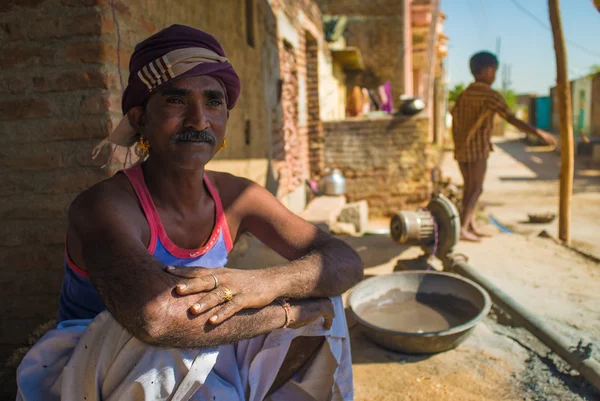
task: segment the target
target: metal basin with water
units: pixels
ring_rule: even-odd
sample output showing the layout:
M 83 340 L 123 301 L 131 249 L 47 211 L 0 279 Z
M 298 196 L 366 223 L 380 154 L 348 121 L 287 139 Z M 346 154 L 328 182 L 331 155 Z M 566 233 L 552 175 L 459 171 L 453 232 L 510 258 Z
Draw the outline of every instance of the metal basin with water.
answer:
M 483 288 L 471 281 L 455 274 L 425 271 L 399 272 L 370 278 L 360 283 L 351 290 L 348 299 L 350 312 L 354 318 L 363 328 L 367 336 L 376 343 L 386 348 L 401 352 L 421 354 L 442 352 L 456 347 L 467 338 L 475 326 L 489 313 L 492 304 L 489 296 Z

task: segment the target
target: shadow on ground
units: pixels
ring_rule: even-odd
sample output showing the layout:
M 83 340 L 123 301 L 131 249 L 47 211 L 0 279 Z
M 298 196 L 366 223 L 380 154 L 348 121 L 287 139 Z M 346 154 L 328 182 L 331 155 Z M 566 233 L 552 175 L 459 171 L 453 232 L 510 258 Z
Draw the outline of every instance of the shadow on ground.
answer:
M 526 166 L 536 176 L 508 177 L 499 177 L 503 181 L 515 181 L 519 182 L 538 181 L 555 181 L 559 179 L 560 165 L 560 155 L 546 146 L 527 146 L 522 139 L 515 139 L 497 143 L 496 146 L 503 150 L 516 160 Z M 574 193 L 591 192 L 596 192 L 600 191 L 600 165 L 591 161 L 588 156 L 576 156 L 575 161 L 574 188 Z

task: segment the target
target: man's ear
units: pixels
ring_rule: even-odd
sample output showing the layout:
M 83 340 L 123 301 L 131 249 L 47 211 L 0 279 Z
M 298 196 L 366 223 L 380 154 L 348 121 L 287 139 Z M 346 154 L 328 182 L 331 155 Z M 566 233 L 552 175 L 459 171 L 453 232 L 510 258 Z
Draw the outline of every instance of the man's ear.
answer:
M 132 126 L 137 132 L 141 132 L 145 124 L 145 119 L 146 119 L 144 107 L 139 106 L 131 108 L 127 113 L 127 116 L 129 121 Z

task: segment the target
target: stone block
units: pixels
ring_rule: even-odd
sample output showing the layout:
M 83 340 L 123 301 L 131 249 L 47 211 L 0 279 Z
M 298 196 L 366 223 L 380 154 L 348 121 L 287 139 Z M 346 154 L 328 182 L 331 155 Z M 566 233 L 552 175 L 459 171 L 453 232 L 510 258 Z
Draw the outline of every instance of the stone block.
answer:
M 346 203 L 346 198 L 343 196 L 319 196 L 312 200 L 304 211 L 300 213 L 300 216 L 306 220 L 316 223 L 323 222 L 329 224 L 336 222 L 340 214 Z
M 363 200 L 358 202 L 347 204 L 341 211 L 338 218 L 338 222 L 346 223 L 350 223 L 354 225 L 356 232 L 360 234 L 364 233 L 367 229 L 369 212 L 368 204 L 366 200 Z
M 355 236 L 358 234 L 355 225 L 351 223 L 348 223 L 336 221 L 329 226 L 329 229 L 332 234 L 339 235 L 346 235 Z

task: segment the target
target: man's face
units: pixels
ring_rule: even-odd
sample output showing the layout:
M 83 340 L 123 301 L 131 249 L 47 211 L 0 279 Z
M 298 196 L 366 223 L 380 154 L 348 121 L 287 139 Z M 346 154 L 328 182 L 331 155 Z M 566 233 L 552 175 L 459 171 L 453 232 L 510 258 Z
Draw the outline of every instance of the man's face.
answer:
M 165 163 L 177 165 L 182 168 L 191 169 L 202 168 L 216 153 L 222 144 L 225 136 L 228 113 L 224 90 L 217 80 L 208 76 L 200 76 L 177 79 L 167 83 L 149 98 L 145 110 L 138 108 L 131 114 L 138 124 L 138 131 L 146 137 L 150 145 L 150 157 L 157 157 Z
M 486 67 L 482 70 L 481 75 L 483 80 L 491 86 L 494 82 L 496 77 L 496 74 L 498 67 L 489 66 L 491 67 Z

